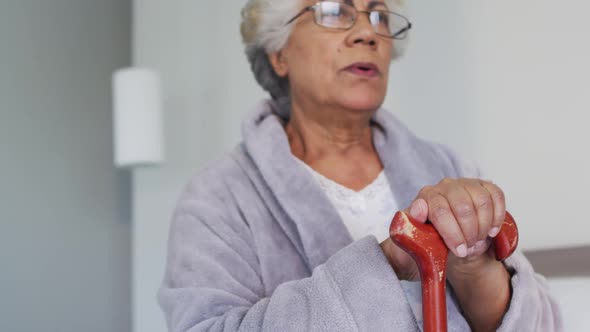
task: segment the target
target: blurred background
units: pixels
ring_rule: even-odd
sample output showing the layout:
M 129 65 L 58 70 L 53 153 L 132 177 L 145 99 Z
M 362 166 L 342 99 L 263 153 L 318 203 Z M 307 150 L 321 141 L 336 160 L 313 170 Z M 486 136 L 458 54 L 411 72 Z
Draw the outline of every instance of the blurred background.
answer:
M 35 331 L 165 331 L 165 322 L 154 298 L 164 271 L 168 227 L 176 199 L 192 174 L 225 154 L 240 141 L 240 121 L 265 94 L 256 84 L 244 54 L 239 33 L 240 10 L 246 1 L 128 0 L 0 0 L 0 331 L 14 332 Z M 568 331 L 590 331 L 590 321 L 580 313 L 590 293 L 590 221 L 586 211 L 590 204 L 590 130 L 590 85 L 589 2 L 572 0 L 472 1 L 407 1 L 410 20 L 414 23 L 406 56 L 392 65 L 389 91 L 385 106 L 421 136 L 446 144 L 480 165 L 488 177 L 505 189 L 509 206 L 521 230 L 521 246 L 539 271 L 547 275 L 566 309 Z M 132 66 L 150 68 L 159 74 L 161 85 L 164 159 L 156 166 L 114 167 L 112 75 L 118 69 Z

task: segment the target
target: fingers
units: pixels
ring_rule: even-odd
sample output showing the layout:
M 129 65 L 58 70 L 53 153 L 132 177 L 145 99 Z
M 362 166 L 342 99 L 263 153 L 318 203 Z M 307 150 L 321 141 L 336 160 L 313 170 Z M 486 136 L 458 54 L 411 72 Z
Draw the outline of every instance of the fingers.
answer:
M 490 196 L 492 200 L 494 215 L 492 222 L 491 227 L 488 233 L 489 237 L 495 237 L 500 230 L 503 224 L 505 219 L 506 205 L 504 192 L 500 188 L 494 184 L 490 182 L 484 181 L 480 181 L 481 185 L 488 191 Z
M 497 235 L 504 221 L 505 215 L 505 200 L 503 191 L 497 186 L 490 182 L 476 179 L 444 179 L 437 185 L 424 187 L 410 207 L 410 214 L 417 220 L 424 223 L 425 213 L 428 219 L 432 222 L 450 250 L 458 257 L 464 257 L 471 254 L 480 254 L 488 248 L 490 242 L 488 236 L 493 237 Z M 425 204 L 427 213 L 423 211 Z
M 428 217 L 428 207 L 427 203 L 424 199 L 420 198 L 417 198 L 411 205 L 409 211 L 406 211 L 411 215 L 413 219 L 419 222 L 424 223 L 427 221 Z
M 468 248 L 473 248 L 478 241 L 479 223 L 477 212 L 470 194 L 463 185 L 456 185 L 454 186 L 450 186 L 447 192 L 446 196 L 454 216 L 460 226 Z
M 494 216 L 494 204 L 491 195 L 487 189 L 482 185 L 481 181 L 465 181 L 464 187 L 469 195 L 476 213 L 479 226 L 477 237 L 477 242 L 484 241 L 487 239 L 489 231 L 492 228 Z
M 466 241 L 463 235 L 463 232 L 459 224 L 455 218 L 446 197 L 441 193 L 431 187 L 426 187 L 418 196 L 427 202 L 428 208 L 428 218 L 435 227 L 443 239 L 448 248 L 458 257 L 466 257 L 468 253 L 467 248 Z

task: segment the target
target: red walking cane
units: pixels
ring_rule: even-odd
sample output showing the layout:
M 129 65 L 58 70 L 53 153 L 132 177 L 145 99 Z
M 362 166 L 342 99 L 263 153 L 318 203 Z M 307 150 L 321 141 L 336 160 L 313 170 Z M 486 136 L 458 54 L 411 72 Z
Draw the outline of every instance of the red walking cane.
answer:
M 416 221 L 400 210 L 394 217 L 390 227 L 390 236 L 395 243 L 413 257 L 418 266 L 421 278 L 424 332 L 447 332 L 446 288 L 446 269 L 448 253 L 447 247 L 433 225 L 429 223 L 423 224 Z M 515 251 L 518 241 L 518 230 L 513 218 L 507 211 L 506 217 L 500 232 L 492 241 L 495 251 L 496 259 L 501 261 L 509 257 Z

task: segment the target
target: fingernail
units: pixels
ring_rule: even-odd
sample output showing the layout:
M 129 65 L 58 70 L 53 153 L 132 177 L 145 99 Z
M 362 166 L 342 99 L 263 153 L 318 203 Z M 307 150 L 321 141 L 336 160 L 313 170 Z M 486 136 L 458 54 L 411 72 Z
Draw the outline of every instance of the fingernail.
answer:
M 411 206 L 410 211 L 410 215 L 414 218 L 418 218 L 420 212 L 420 208 L 416 201 L 414 201 Z
M 469 249 L 468 247 L 467 254 L 468 255 L 473 255 L 475 251 L 475 247 L 470 247 Z
M 491 237 L 495 237 L 499 233 L 500 229 L 499 227 L 495 227 L 491 229 L 488 234 Z
M 465 244 L 460 244 L 456 249 L 456 250 L 458 257 L 463 258 L 467 256 L 468 252 L 467 248 Z

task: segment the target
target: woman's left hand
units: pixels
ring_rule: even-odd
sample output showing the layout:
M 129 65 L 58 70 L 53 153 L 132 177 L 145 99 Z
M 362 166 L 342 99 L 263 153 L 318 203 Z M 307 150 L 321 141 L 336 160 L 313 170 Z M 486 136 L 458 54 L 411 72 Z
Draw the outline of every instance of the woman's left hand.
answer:
M 492 237 L 497 235 L 505 217 L 505 199 L 503 191 L 497 186 L 491 182 L 478 179 L 461 178 L 457 179 L 445 178 L 436 185 L 424 187 L 411 205 L 409 211 L 413 218 L 420 222 L 430 221 L 440 234 L 450 251 L 447 272 L 450 280 L 455 276 L 460 277 L 476 275 L 483 270 L 494 260 L 488 255 L 484 255 L 489 249 Z

